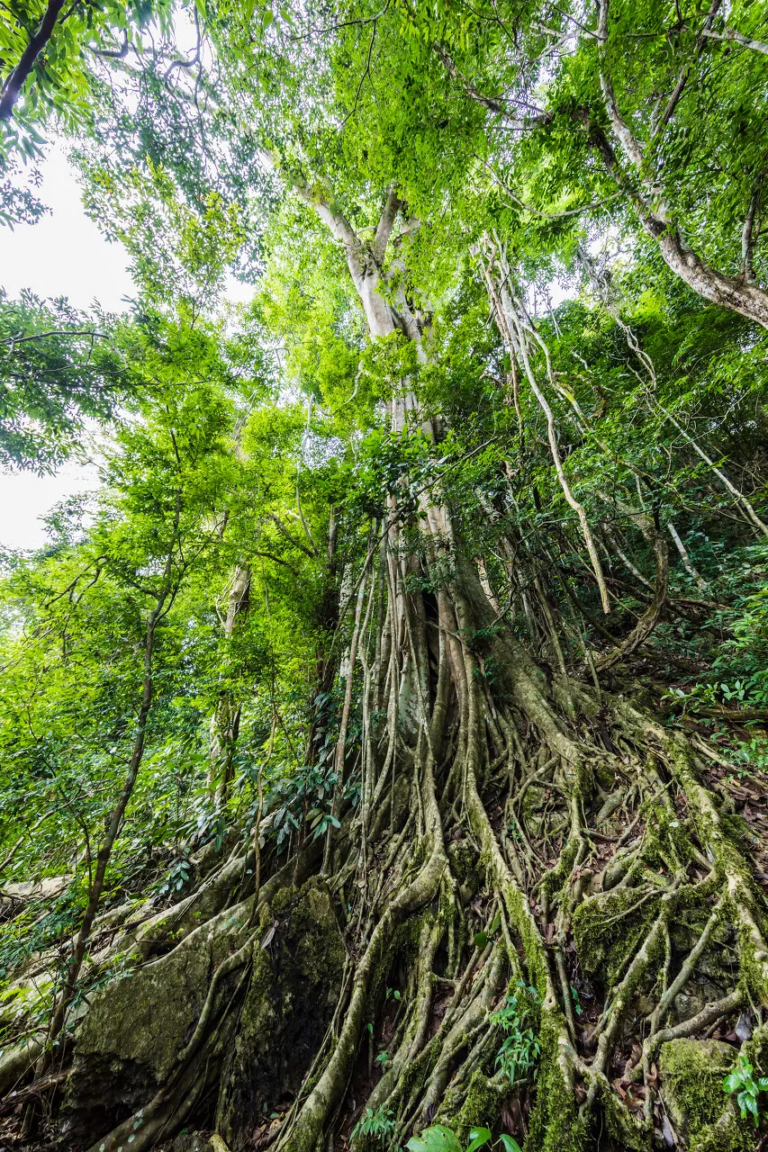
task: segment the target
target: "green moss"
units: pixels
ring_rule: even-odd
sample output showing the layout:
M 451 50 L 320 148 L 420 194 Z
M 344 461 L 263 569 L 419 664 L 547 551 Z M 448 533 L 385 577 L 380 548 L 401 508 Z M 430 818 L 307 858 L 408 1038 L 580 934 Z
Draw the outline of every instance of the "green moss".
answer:
M 472 1075 L 464 1096 L 462 1104 L 451 1125 L 465 1144 L 469 1140 L 470 1129 L 481 1126 L 492 1129 L 498 1120 L 503 1099 L 508 1093 L 508 1085 L 494 1084 L 484 1071 L 478 1069 Z
M 609 1088 L 605 1088 L 600 1095 L 600 1100 L 604 1112 L 606 1129 L 617 1147 L 621 1148 L 623 1152 L 648 1152 L 648 1139 L 646 1134 L 636 1125 L 628 1111 L 621 1103 L 616 1095 Z
M 754 1132 L 750 1132 L 746 1126 L 737 1121 L 734 1115 L 727 1114 L 716 1124 L 707 1126 L 700 1131 L 690 1145 L 691 1152 L 753 1152 L 755 1145 Z
M 722 1042 L 676 1039 L 661 1046 L 658 1064 L 662 1082 L 661 1090 L 664 1103 L 676 1132 L 699 1152 L 737 1152 L 744 1152 L 752 1145 L 744 1142 L 749 1129 L 732 1115 L 732 1103 L 723 1091 L 723 1080 L 736 1062 L 736 1049 Z
M 526 1145 L 537 1152 L 586 1152 L 588 1132 L 586 1120 L 579 1117 L 572 1086 L 567 1081 L 558 1060 L 559 1040 L 565 1026 L 560 1012 L 543 1012 L 540 1040 L 542 1047 L 542 1054 L 537 1083 L 535 1106 L 531 1116 L 529 1132 Z
M 581 966 L 591 976 L 600 975 L 608 986 L 615 983 L 625 966 L 627 959 L 637 951 L 651 924 L 658 914 L 661 892 L 647 900 L 635 911 L 630 911 L 641 899 L 635 889 L 623 888 L 597 895 L 579 905 L 573 916 L 572 927 Z
M 480 861 L 476 850 L 467 839 L 450 842 L 447 848 L 447 853 L 450 861 L 451 871 L 461 887 L 470 887 L 477 891 L 481 882 L 481 874 Z
M 321 1043 L 337 1002 L 345 956 L 344 946 L 334 915 L 330 896 L 324 881 L 315 877 L 301 887 L 281 890 L 261 912 L 260 928 L 253 943 L 251 977 L 239 1017 L 237 1034 L 229 1049 L 221 1080 L 216 1125 L 229 1147 L 242 1147 L 264 1113 L 297 1090 Z
M 112 983 L 94 996 L 91 1007 L 77 1034 L 76 1063 L 85 1073 L 92 1058 L 100 1062 L 111 1056 L 143 1066 L 157 1083 L 161 1083 L 171 1070 L 192 1026 L 199 1017 L 207 991 L 211 960 L 211 944 L 204 935 L 195 935 L 157 962 L 132 974 L 130 978 Z

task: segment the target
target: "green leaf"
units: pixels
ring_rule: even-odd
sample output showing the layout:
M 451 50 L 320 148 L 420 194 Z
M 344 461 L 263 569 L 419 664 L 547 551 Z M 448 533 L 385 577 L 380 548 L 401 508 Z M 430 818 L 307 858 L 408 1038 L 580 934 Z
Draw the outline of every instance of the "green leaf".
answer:
M 501 914 L 499 910 L 494 917 L 490 927 L 490 934 L 493 935 L 498 931 L 501 923 Z
M 492 1137 L 491 1131 L 484 1127 L 480 1127 L 471 1130 L 470 1135 L 470 1142 L 465 1152 L 472 1152 L 488 1143 Z
M 484 949 L 488 942 L 488 936 L 484 930 L 479 932 L 474 935 L 474 943 L 477 948 Z
M 413 1137 L 408 1141 L 406 1146 L 410 1152 L 462 1152 L 462 1147 L 455 1133 L 450 1129 L 442 1125 L 434 1125 L 422 1131 L 420 1137 Z
M 739 1072 L 735 1071 L 731 1073 L 724 1079 L 723 1084 L 724 1091 L 728 1093 L 735 1093 L 742 1085 L 742 1078 Z
M 502 1134 L 500 1137 L 500 1141 L 503 1145 L 506 1152 L 522 1152 L 519 1143 L 511 1136 L 507 1134 Z

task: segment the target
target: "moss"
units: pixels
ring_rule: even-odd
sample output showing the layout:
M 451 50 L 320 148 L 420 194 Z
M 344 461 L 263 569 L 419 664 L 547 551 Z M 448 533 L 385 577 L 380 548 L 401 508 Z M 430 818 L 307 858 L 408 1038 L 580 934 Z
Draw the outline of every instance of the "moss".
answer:
M 544 999 L 547 992 L 549 977 L 548 961 L 538 929 L 530 913 L 526 898 L 516 886 L 507 885 L 504 891 L 504 897 L 511 928 L 515 930 L 522 940 L 530 983 L 536 987 L 540 998 Z
M 277 892 L 268 909 L 262 909 L 262 930 L 268 927 L 271 935 L 265 947 L 263 930 L 258 933 L 253 945 L 251 978 L 241 1011 L 238 1030 L 222 1075 L 216 1125 L 229 1147 L 243 1147 L 262 1115 L 296 1092 L 322 1042 L 337 1003 L 345 957 L 345 951 L 325 882 L 315 877 L 298 889 L 290 888 Z
M 662 1081 L 662 1096 L 673 1125 L 678 1134 L 688 1141 L 690 1147 L 700 1151 L 739 1152 L 751 1146 L 743 1141 L 749 1129 L 732 1115 L 732 1103 L 723 1091 L 723 1079 L 734 1066 L 736 1059 L 736 1049 L 722 1042 L 678 1039 L 662 1044 L 658 1063 Z M 723 1142 L 727 1135 L 729 1143 Z
M 596 763 L 594 770 L 595 779 L 602 789 L 607 792 L 611 792 L 615 786 L 616 782 L 616 773 L 612 764 L 608 761 L 601 760 Z
M 112 1055 L 119 1058 L 135 1061 L 145 1067 L 157 1083 L 161 1083 L 169 1073 L 184 1043 L 187 1032 L 199 1016 L 206 994 L 211 963 L 210 941 L 202 935 L 190 938 L 160 961 L 136 972 L 128 979 L 112 983 L 94 997 L 91 1008 L 77 1034 L 77 1063 L 85 1062 L 91 1057 Z
M 558 1059 L 559 1041 L 564 1029 L 564 1022 L 558 1010 L 543 1013 L 540 1041 L 542 1046 L 542 1055 L 537 1082 L 535 1106 L 532 1113 L 526 1146 L 539 1152 L 585 1152 L 588 1145 L 587 1121 L 579 1116 L 572 1086 L 566 1079 Z
M 93 996 L 91 1006 L 77 1032 L 74 1060 L 61 1113 L 68 1139 L 84 1148 L 150 1100 L 173 1068 L 203 1009 L 212 965 L 212 942 L 207 932 L 199 932 L 186 938 L 173 952 L 120 980 L 113 981 Z M 231 995 L 232 981 L 224 981 L 222 996 Z
M 634 889 L 624 888 L 595 896 L 579 905 L 573 915 L 572 928 L 581 966 L 591 976 L 600 975 L 609 987 L 619 978 L 629 956 L 633 955 L 646 935 L 649 927 L 658 914 L 661 892 L 647 900 L 635 911 L 630 911 L 640 898 Z
M 447 848 L 447 852 L 450 862 L 451 870 L 460 886 L 469 886 L 476 890 L 481 884 L 481 863 L 476 850 L 468 840 L 458 840 L 450 842 Z
M 709 1125 L 703 1128 L 690 1143 L 690 1152 L 753 1152 L 755 1145 L 755 1134 L 737 1120 L 734 1114 L 726 1113 L 717 1124 Z
M 541 888 L 551 897 L 558 893 L 569 878 L 575 862 L 579 847 L 579 840 L 574 837 L 567 842 L 560 853 L 557 865 L 546 874 L 542 882 Z
M 648 1152 L 648 1138 L 636 1125 L 627 1109 L 623 1106 L 616 1095 L 607 1088 L 601 1095 L 601 1103 L 603 1107 L 606 1128 L 616 1147 L 622 1148 L 622 1152 Z
M 503 1099 L 508 1093 L 508 1085 L 495 1084 L 484 1071 L 478 1069 L 472 1074 L 469 1084 L 463 1097 L 463 1101 L 451 1124 L 462 1142 L 466 1144 L 469 1139 L 469 1133 L 473 1128 L 482 1126 L 492 1129 L 499 1118 Z

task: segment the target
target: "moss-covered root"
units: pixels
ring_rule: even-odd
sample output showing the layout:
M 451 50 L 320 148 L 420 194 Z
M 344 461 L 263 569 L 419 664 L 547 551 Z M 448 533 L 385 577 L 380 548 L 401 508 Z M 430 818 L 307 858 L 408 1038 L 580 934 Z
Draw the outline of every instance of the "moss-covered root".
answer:
M 436 918 L 432 915 L 425 915 L 419 936 L 418 972 L 415 998 L 408 1022 L 397 1050 L 379 1082 L 370 1094 L 367 1106 L 374 1111 L 385 1103 L 423 1047 L 429 1024 L 434 980 L 433 971 L 434 958 L 445 933 L 446 927 L 441 918 Z
M 295 1122 L 277 1145 L 281 1152 L 313 1152 L 333 1111 L 343 1095 L 352 1071 L 364 1022 L 365 1011 L 374 976 L 395 929 L 406 917 L 428 904 L 436 895 L 448 863 L 443 844 L 439 813 L 432 797 L 429 814 L 432 849 L 426 863 L 412 882 L 391 902 L 376 926 L 355 973 L 350 1000 L 336 1045 L 322 1073 L 300 1111 Z
M 467 798 L 470 820 L 481 845 L 490 873 L 502 895 L 510 928 L 522 942 L 529 976 L 536 986 L 542 1001 L 540 1042 L 543 1049 L 536 1104 L 531 1122 L 531 1146 L 541 1152 L 581 1152 L 585 1145 L 587 1120 L 577 1112 L 574 1090 L 575 1074 L 585 1072 L 572 1044 L 565 1018 L 559 1006 L 556 986 L 551 973 L 547 952 L 527 898 L 515 880 L 503 857 L 472 774 L 468 782 Z

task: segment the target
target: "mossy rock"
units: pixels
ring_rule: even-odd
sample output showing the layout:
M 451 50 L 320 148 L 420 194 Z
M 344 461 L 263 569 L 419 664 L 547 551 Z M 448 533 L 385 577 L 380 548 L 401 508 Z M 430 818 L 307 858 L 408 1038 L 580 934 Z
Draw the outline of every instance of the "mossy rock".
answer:
M 282 1105 L 287 1105 L 298 1090 L 323 1039 L 334 1012 L 341 987 L 345 950 L 325 882 L 314 878 L 300 888 L 284 890 L 271 904 L 271 928 L 254 944 L 252 975 L 240 1015 L 237 1033 L 222 1075 L 215 1127 L 232 1151 L 236 1152 L 250 1142 L 255 1127 Z
M 730 1044 L 714 1040 L 695 1040 L 683 1038 L 669 1041 L 661 1047 L 658 1064 L 662 1082 L 661 1095 L 672 1124 L 679 1138 L 694 1152 L 746 1152 L 752 1145 L 747 1129 L 735 1117 L 732 1102 L 723 1091 L 723 1080 L 735 1065 L 737 1052 Z
M 116 979 L 93 995 L 90 1008 L 77 1030 L 73 1063 L 61 1112 L 61 1130 L 68 1140 L 86 1147 L 148 1102 L 169 1076 L 202 1011 L 212 974 L 223 958 L 238 948 L 247 929 L 242 916 L 232 909 L 194 931 L 172 951 L 121 979 Z M 220 984 L 218 1004 L 228 1002 L 238 977 L 237 971 Z

